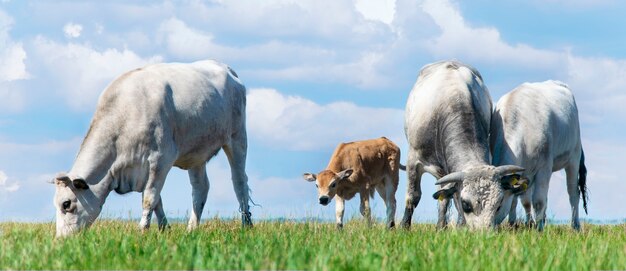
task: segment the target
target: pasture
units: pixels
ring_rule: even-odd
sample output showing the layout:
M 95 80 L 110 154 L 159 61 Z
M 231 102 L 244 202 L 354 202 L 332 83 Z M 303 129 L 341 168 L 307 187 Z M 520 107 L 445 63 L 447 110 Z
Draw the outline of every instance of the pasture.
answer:
M 598 225 L 584 224 L 581 233 L 573 232 L 568 225 L 548 225 L 542 234 L 534 230 L 505 228 L 494 231 L 474 232 L 463 229 L 436 230 L 434 224 L 414 224 L 409 231 L 400 229 L 386 230 L 381 222 L 370 228 L 361 220 L 349 220 L 342 231 L 336 230 L 334 223 L 257 221 L 253 229 L 242 229 L 239 220 L 210 219 L 202 223 L 197 231 L 186 232 L 186 224 L 175 222 L 167 232 L 159 232 L 155 227 L 143 234 L 138 231 L 136 222 L 109 220 L 98 221 L 89 229 L 69 238 L 58 240 L 54 239 L 54 223 L 0 223 L 0 269 L 191 269 L 273 269 L 328 270 L 579 270 L 613 270 L 626 268 L 626 224 L 612 225 Z

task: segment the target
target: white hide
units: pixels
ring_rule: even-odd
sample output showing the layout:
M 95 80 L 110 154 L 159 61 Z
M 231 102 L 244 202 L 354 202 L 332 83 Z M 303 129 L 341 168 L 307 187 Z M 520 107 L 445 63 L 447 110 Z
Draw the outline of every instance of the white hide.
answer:
M 245 224 L 249 224 L 247 177 L 245 171 L 247 140 L 245 122 L 246 89 L 237 76 L 229 67 L 219 62 L 207 60 L 188 64 L 176 63 L 150 65 L 123 74 L 109 85 L 101 95 L 92 122 L 71 170 L 57 178 L 54 204 L 57 210 L 57 236 L 64 236 L 90 225 L 98 216 L 109 193 L 115 191 L 121 194 L 134 191 L 143 193 L 143 215 L 140 225 L 143 229 L 149 227 L 152 211 L 155 211 L 161 228 L 167 225 L 159 195 L 168 172 L 172 166 L 188 169 L 193 190 L 193 209 L 189 223 L 190 230 L 197 226 L 209 188 L 205 165 L 220 149 L 224 150 L 230 162 L 233 182 Z M 88 184 L 88 189 L 76 187 L 82 179 Z
M 501 98 L 497 104 L 491 126 L 491 144 L 493 159 L 493 165 L 514 164 L 525 168 L 524 176 L 529 179 L 529 189 L 521 198 L 527 213 L 527 218 L 530 223 L 530 206 L 531 200 L 539 228 L 543 227 L 547 202 L 547 192 L 551 173 L 566 168 L 568 191 L 572 208 L 572 224 L 573 228 L 579 228 L 578 213 L 578 205 L 580 194 L 578 181 L 579 169 L 584 169 L 584 163 L 581 158 L 582 150 L 577 106 L 572 93 L 564 83 L 552 80 L 538 83 L 524 83 Z M 508 192 L 503 201 L 501 209 L 497 216 L 496 221 L 501 222 L 511 210 L 510 221 L 513 222 L 515 218 L 515 210 L 511 209 L 513 197 Z M 583 183 L 581 188 L 585 188 L 583 175 Z

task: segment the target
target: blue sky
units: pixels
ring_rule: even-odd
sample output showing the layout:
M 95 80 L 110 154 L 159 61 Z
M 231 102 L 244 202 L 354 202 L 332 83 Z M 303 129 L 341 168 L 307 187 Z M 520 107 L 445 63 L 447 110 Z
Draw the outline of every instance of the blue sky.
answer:
M 155 62 L 188 62 L 207 58 L 216 59 L 232 66 L 248 88 L 248 123 L 249 143 L 248 172 L 253 199 L 262 206 L 251 209 L 255 218 L 316 216 L 327 218 L 334 217 L 334 208 L 317 206 L 315 186 L 301 179 L 302 172 L 316 172 L 324 169 L 335 146 L 340 142 L 387 136 L 396 142 L 406 155 L 407 147 L 403 132 L 403 117 L 406 98 L 422 65 L 439 60 L 454 58 L 475 66 L 482 74 L 495 102 L 504 94 L 523 82 L 557 79 L 569 84 L 578 101 L 583 141 L 589 171 L 590 213 L 581 217 L 596 219 L 620 219 L 626 217 L 626 210 L 616 205 L 626 187 L 618 170 L 626 164 L 624 135 L 626 122 L 626 30 L 623 15 L 626 5 L 619 1 L 556 0 L 540 1 L 443 1 L 383 0 L 296 1 L 290 0 L 246 1 L 12 1 L 0 2 L 0 221 L 52 221 L 54 217 L 52 202 L 55 186 L 45 183 L 58 172 L 69 170 L 93 114 L 98 96 L 110 81 L 125 71 Z M 227 162 L 223 155 L 219 155 L 207 166 L 211 187 L 204 217 L 233 215 L 238 211 Z M 191 191 L 186 172 L 173 168 L 167 180 L 162 194 L 166 211 L 170 217 L 186 217 L 191 205 Z M 102 215 L 138 219 L 140 215 L 140 193 L 121 195 L 111 194 Z M 548 217 L 570 219 L 563 172 L 553 174 L 548 201 Z M 434 190 L 434 178 L 426 175 L 422 182 L 424 195 L 415 215 L 416 220 L 429 221 L 436 218 L 436 202 L 429 197 Z M 401 172 L 397 218 L 403 213 L 406 175 Z M 347 217 L 358 214 L 358 201 L 352 200 L 347 205 Z M 384 205 L 378 198 L 372 204 L 377 215 L 383 217 Z

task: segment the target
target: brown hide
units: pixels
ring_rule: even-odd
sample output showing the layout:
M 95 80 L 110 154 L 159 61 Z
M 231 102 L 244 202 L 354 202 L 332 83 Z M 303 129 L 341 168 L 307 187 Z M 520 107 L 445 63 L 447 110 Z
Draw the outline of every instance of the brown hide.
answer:
M 321 189 L 328 189 L 328 186 L 334 181 L 336 174 L 347 169 L 352 169 L 353 173 L 349 178 L 338 183 L 336 192 L 337 196 L 347 200 L 352 198 L 357 192 L 372 197 L 377 186 L 383 189 L 385 180 L 392 182 L 395 191 L 398 185 L 400 150 L 394 143 L 385 137 L 380 137 L 382 138 L 353 142 L 339 144 L 335 150 L 326 169 L 317 175 L 317 180 Z

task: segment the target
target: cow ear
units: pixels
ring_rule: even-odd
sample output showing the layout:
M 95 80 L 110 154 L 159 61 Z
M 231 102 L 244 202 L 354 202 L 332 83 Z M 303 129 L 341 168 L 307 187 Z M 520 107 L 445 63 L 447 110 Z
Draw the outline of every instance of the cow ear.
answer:
M 309 182 L 313 182 L 316 181 L 316 175 L 311 173 L 304 173 L 303 175 L 303 179 Z
M 500 180 L 500 182 L 502 186 L 503 189 L 508 190 L 512 189 L 515 185 L 517 185 L 520 180 L 521 176 L 518 174 L 509 174 L 511 175 L 502 176 Z
M 452 183 L 442 187 L 436 192 L 433 194 L 433 198 L 440 201 L 444 199 L 447 199 L 452 198 L 453 195 L 458 191 L 456 187 L 456 184 Z
M 528 187 L 528 179 L 526 178 L 522 178 L 521 175 L 517 174 L 512 174 L 504 176 L 503 176 L 500 181 L 501 185 L 504 190 L 510 190 L 513 194 L 518 194 L 522 193 L 526 191 Z
M 89 189 L 89 187 L 85 181 L 84 179 L 78 178 L 76 180 L 75 178 L 72 182 L 75 187 L 79 189 Z
M 353 169 L 347 169 L 342 171 L 338 173 L 337 174 L 337 178 L 340 179 L 346 179 L 352 175 L 353 171 Z
M 56 185 L 64 186 L 68 186 L 70 184 L 71 180 L 66 174 L 58 174 L 53 181 Z

